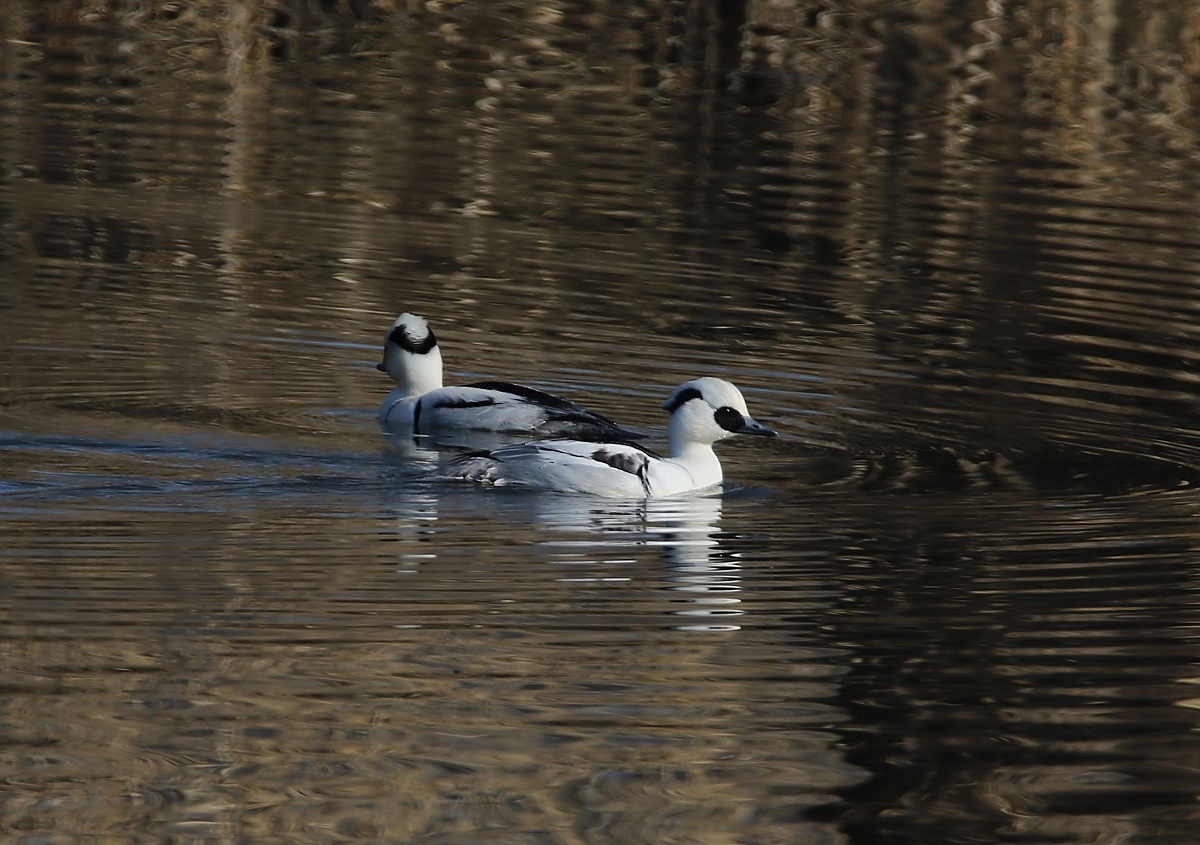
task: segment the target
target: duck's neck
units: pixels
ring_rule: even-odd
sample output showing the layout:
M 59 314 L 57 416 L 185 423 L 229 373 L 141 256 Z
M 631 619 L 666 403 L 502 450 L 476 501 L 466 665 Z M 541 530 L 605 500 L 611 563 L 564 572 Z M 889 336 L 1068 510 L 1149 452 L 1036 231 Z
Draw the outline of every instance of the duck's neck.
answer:
M 685 438 L 681 432 L 671 429 L 669 433 L 669 458 L 686 469 L 700 487 L 720 483 L 723 479 L 723 472 L 719 461 L 711 443 L 698 442 Z
M 441 352 L 436 347 L 425 354 L 416 354 L 400 350 L 396 354 L 403 356 L 402 365 L 396 368 L 393 377 L 402 391 L 408 396 L 418 396 L 443 387 Z

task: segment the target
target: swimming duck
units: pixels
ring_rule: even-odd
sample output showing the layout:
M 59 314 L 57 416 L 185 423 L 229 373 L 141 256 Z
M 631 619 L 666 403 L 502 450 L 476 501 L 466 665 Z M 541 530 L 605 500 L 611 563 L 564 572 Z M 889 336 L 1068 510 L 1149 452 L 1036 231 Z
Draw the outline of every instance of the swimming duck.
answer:
M 724 479 L 722 469 L 712 444 L 738 434 L 776 437 L 776 432 L 752 419 L 741 392 L 732 383 L 718 378 L 706 377 L 684 383 L 673 391 L 662 406 L 670 415 L 668 427 L 669 455 L 664 457 L 632 443 L 557 439 L 511 445 L 492 450 L 472 452 L 452 460 L 449 475 L 493 485 L 511 485 L 562 492 L 624 498 L 642 498 L 670 496 L 716 486 Z
M 390 375 L 397 384 L 380 407 L 379 418 L 385 426 L 409 429 L 417 435 L 452 429 L 521 433 L 542 437 L 633 439 L 641 437 L 641 433 L 622 428 L 612 420 L 589 411 L 571 401 L 527 386 L 500 381 L 484 381 L 462 386 L 444 387 L 442 357 L 435 335 L 424 318 L 405 312 L 397 318 L 385 337 L 383 360 L 376 368 Z

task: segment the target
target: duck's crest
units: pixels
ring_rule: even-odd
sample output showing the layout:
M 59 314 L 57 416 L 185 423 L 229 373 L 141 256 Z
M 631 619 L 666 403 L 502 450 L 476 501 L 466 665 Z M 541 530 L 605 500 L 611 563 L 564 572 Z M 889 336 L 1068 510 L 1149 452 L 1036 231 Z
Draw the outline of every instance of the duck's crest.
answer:
M 407 312 L 399 316 L 388 334 L 386 340 L 413 354 L 425 354 L 437 345 L 436 337 L 425 319 L 419 316 Z

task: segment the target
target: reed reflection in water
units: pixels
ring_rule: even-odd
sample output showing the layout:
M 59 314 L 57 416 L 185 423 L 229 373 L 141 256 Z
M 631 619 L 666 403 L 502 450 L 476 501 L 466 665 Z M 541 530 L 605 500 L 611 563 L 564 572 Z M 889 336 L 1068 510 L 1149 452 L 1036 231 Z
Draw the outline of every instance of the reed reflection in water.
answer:
M 1194 5 L 692 3 L 92 3 L 58 0 L 0 11 L 0 263 L 0 683 L 0 830 L 17 842 L 120 838 L 281 841 L 1192 843 L 1197 825 L 1197 426 L 1195 37 L 1200 25 Z M 410 308 L 435 320 L 455 382 L 502 377 L 567 395 L 664 441 L 659 403 L 673 385 L 702 374 L 732 379 L 781 440 L 722 447 L 728 487 L 719 497 L 636 505 L 481 490 L 437 478 L 438 450 L 378 432 L 373 413 L 388 387 L 374 368 L 385 326 Z

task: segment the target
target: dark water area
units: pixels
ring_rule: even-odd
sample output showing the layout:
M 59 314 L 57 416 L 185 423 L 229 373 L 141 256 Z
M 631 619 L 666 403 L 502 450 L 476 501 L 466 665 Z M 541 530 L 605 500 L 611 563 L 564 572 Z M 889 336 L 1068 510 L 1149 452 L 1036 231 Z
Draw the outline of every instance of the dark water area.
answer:
M 137 3 L 75 1 L 4 5 L 0 20 L 0 839 L 29 844 L 105 841 L 528 843 L 1194 843 L 1200 830 L 1200 469 L 1197 187 L 1198 12 L 1186 4 L 385 2 Z M 740 386 L 755 417 L 782 435 L 721 443 L 725 488 L 709 496 L 630 502 L 484 488 L 441 478 L 435 445 L 380 430 L 375 412 L 391 385 L 375 368 L 387 326 L 404 309 L 426 315 L 439 335 L 451 384 L 498 377 L 561 393 L 665 441 L 662 399 L 682 380 L 716 374 Z

